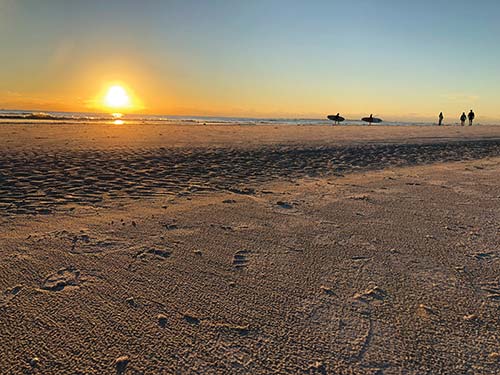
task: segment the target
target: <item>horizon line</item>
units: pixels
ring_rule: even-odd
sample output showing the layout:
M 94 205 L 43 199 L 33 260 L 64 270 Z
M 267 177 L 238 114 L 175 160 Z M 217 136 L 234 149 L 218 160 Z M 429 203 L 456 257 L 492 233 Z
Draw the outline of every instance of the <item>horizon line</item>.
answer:
M 323 115 L 317 114 L 309 116 L 305 115 L 244 115 L 212 114 L 189 114 L 187 113 L 177 114 L 137 112 L 128 112 L 116 110 L 115 112 L 95 111 L 87 111 L 51 110 L 42 109 L 4 108 L 0 107 L 0 111 L 6 112 L 11 111 L 17 112 L 38 113 L 72 113 L 93 114 L 112 115 L 112 113 L 123 113 L 124 116 L 130 115 L 135 116 L 154 116 L 177 117 L 191 117 L 214 118 L 254 119 L 258 119 L 311 120 L 328 120 L 327 116 L 332 114 L 325 114 Z M 384 122 L 413 121 L 432 122 L 438 116 L 427 116 L 423 115 L 411 116 L 388 116 L 377 114 L 373 116 L 383 117 Z M 342 114 L 346 121 L 360 121 L 362 117 L 370 114 Z M 484 123 L 496 122 L 495 125 L 500 122 L 500 118 L 496 118 L 485 116 L 476 116 L 476 122 L 478 117 L 482 118 Z M 450 116 L 445 116 L 445 120 L 450 118 Z M 457 115 L 457 123 L 459 119 Z

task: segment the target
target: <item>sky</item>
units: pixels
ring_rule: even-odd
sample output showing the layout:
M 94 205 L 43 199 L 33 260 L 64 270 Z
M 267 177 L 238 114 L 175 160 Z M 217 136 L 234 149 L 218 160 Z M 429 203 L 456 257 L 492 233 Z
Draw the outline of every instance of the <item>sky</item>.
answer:
M 129 111 L 151 114 L 321 118 L 328 114 L 339 112 L 350 118 L 373 114 L 392 120 L 433 119 L 443 110 L 445 118 L 458 118 L 461 113 L 472 108 L 483 122 L 500 120 L 500 43 L 500 0 L 349 0 L 196 0 L 0 0 L 0 108 L 72 111 L 104 111 L 101 98 L 110 85 L 121 84 L 132 97 L 133 108 Z

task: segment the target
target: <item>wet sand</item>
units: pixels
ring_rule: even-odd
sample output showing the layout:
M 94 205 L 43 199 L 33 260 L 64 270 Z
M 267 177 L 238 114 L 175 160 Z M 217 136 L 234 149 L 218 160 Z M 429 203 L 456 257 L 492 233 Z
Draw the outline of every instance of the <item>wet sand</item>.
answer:
M 151 374 L 189 373 L 252 374 L 285 373 L 298 374 L 497 374 L 500 370 L 500 235 L 500 128 L 306 127 L 161 127 L 145 125 L 134 129 L 71 125 L 58 132 L 51 126 L 1 128 L 0 175 L 0 373 L 13 374 Z
M 366 127 L 238 126 L 166 126 L 148 125 L 130 126 L 98 125 L 79 126 L 75 124 L 43 126 L 4 126 L 0 131 L 5 132 L 0 153 L 0 209 L 11 214 L 49 214 L 57 210 L 64 211 L 75 209 L 75 205 L 98 204 L 109 199 L 124 198 L 140 199 L 153 196 L 188 194 L 199 192 L 234 192 L 250 190 L 256 185 L 279 179 L 292 180 L 307 176 L 340 176 L 347 173 L 436 162 L 467 160 L 500 155 L 500 127 L 457 128 L 453 127 Z

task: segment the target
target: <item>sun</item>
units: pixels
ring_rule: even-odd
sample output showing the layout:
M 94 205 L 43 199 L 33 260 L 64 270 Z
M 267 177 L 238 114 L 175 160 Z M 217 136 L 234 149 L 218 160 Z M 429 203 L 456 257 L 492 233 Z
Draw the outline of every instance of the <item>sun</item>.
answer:
M 105 105 L 110 108 L 121 109 L 130 107 L 131 103 L 130 98 L 126 91 L 122 86 L 118 85 L 113 85 L 108 89 L 106 94 L 104 100 Z

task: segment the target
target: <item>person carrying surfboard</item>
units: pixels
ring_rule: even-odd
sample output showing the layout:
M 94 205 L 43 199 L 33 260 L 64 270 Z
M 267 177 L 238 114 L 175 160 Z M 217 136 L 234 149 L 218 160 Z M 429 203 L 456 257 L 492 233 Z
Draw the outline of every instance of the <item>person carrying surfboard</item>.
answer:
M 383 121 L 382 119 L 373 117 L 373 114 L 372 114 L 368 117 L 363 117 L 361 120 L 365 122 L 368 122 L 370 125 L 374 123 L 381 123 Z
M 466 122 L 467 117 L 464 111 L 460 118 L 461 124 L 461 126 L 464 126 L 465 124 L 465 120 Z
M 441 126 L 443 121 L 444 117 L 442 112 L 440 112 L 439 116 L 439 120 L 438 125 Z
M 468 115 L 469 122 L 469 126 L 472 126 L 473 125 L 473 121 L 475 117 L 475 115 L 473 111 L 471 110 L 473 109 L 471 109 Z
M 334 121 L 334 124 L 339 124 L 345 120 L 345 118 L 340 115 L 340 113 L 335 114 L 337 115 L 328 115 L 327 117 L 329 120 Z

